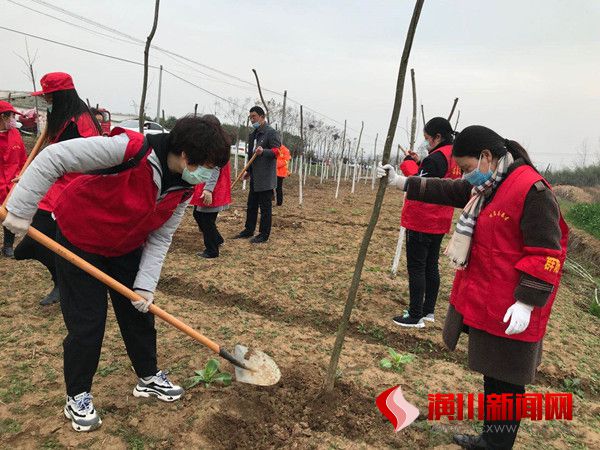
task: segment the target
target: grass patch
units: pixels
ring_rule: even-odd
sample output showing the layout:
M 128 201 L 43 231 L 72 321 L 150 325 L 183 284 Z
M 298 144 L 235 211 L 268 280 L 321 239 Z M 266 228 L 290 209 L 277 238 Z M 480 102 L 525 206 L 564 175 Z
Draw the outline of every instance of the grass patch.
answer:
M 7 434 L 16 434 L 20 432 L 21 430 L 21 424 L 15 420 L 11 419 L 1 419 L 0 422 L 0 435 Z
M 570 208 L 567 214 L 567 219 L 579 228 L 581 228 L 600 240 L 600 203 L 589 204 L 581 203 L 575 205 Z

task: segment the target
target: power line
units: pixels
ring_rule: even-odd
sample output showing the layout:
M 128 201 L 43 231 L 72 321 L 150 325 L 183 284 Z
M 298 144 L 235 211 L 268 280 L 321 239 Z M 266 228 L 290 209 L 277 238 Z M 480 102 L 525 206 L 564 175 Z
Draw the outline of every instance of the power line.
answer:
M 144 45 L 144 41 L 131 35 L 125 33 L 88 18 L 42 0 L 30 0 L 36 3 L 69 16 L 114 33 L 138 43 Z M 231 78 L 250 86 L 254 89 L 255 87 L 254 83 L 248 81 L 241 78 L 218 69 L 199 62 L 187 57 L 155 45 L 151 45 L 152 48 L 167 55 L 171 55 L 205 68 L 227 77 Z M 304 108 L 342 127 L 343 123 L 307 106 L 303 103 L 288 96 L 288 100 L 299 105 L 303 105 Z M 263 91 L 282 97 L 282 93 L 263 87 Z M 347 128 L 355 132 L 359 132 L 355 128 L 348 126 Z M 368 138 L 373 139 L 372 137 L 365 133 L 363 135 Z M 202 73 L 207 76 L 211 76 L 204 73 Z
M 51 39 L 32 34 L 2 26 L 0 24 L 0 29 L 1 29 L 15 33 L 33 38 L 63 46 L 81 51 L 109 58 L 116 60 L 133 64 L 143 66 L 144 64 L 140 62 L 99 52 L 93 50 L 87 49 Z M 159 67 L 152 65 L 147 66 L 158 70 Z
M 80 47 L 75 46 L 62 42 L 43 37 L 2 26 L 0 26 L 1 29 L 23 35 L 33 38 L 63 46 L 81 51 L 116 60 L 140 66 L 144 65 L 143 63 L 115 56 Z M 178 79 L 199 89 L 213 96 L 239 107 L 241 106 L 212 92 L 173 73 L 163 67 L 163 71 L 177 79 Z M 150 68 L 159 69 L 159 67 L 154 65 L 149 65 Z

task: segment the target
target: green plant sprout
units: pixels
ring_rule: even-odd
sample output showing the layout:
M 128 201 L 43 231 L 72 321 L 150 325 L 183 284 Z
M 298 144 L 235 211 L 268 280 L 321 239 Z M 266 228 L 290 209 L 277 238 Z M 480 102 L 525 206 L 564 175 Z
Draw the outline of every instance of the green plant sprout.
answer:
M 229 386 L 232 381 L 232 375 L 228 372 L 221 372 L 219 369 L 219 362 L 215 359 L 210 359 L 206 364 L 204 369 L 195 371 L 196 376 L 189 378 L 188 389 L 202 383 L 206 387 L 208 387 L 214 383 L 221 383 L 225 386 Z
M 380 360 L 379 364 L 381 368 L 394 371 L 401 374 L 404 370 L 406 365 L 410 363 L 415 359 L 415 355 L 409 354 L 400 354 L 396 352 L 392 347 L 388 347 L 389 358 L 384 358 Z

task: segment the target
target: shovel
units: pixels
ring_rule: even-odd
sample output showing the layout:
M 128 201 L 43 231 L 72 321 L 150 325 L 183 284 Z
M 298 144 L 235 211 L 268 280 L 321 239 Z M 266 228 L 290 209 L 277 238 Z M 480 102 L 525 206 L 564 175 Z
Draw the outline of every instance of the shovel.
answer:
M 235 366 L 235 372 L 237 381 L 255 385 L 266 386 L 276 384 L 282 375 L 274 360 L 263 352 L 240 345 L 235 346 L 234 354 L 229 353 L 226 349 L 173 316 L 156 305 L 152 304 L 149 308 L 149 312 L 160 318 L 199 342 Z M 143 301 L 143 298 L 127 287 L 34 228 L 30 227 L 27 234 L 39 243 L 103 283 L 108 287 L 116 291 L 130 300 L 135 301 Z M 0 210 L 0 222 L 6 218 L 7 211 L 3 206 Z
M 232 191 L 235 186 L 240 180 L 246 172 L 250 166 L 256 158 L 258 156 L 256 152 L 253 155 L 246 165 L 232 184 L 230 190 L 231 188 Z
M 240 345 L 236 346 L 233 355 L 224 348 L 157 306 L 153 304 L 149 306 L 149 312 L 157 316 L 207 347 L 234 365 L 237 381 L 255 385 L 266 386 L 277 384 L 281 376 L 280 371 L 273 359 L 263 352 Z M 34 228 L 30 227 L 27 234 L 33 239 L 50 250 L 100 281 L 110 288 L 118 292 L 130 300 L 135 301 L 143 301 L 143 298 L 127 287 Z M 45 138 L 45 130 L 37 142 L 20 174 L 22 174 L 38 152 Z M 6 202 L 0 208 L 0 222 L 5 220 L 7 213 L 5 206 Z

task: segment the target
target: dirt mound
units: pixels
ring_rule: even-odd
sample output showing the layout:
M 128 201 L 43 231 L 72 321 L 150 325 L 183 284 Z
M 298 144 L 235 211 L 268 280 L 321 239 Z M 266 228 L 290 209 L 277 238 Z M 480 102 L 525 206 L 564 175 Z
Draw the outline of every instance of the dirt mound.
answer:
M 600 241 L 595 238 L 584 231 L 574 228 L 570 228 L 568 248 L 568 256 L 580 263 L 584 264 L 593 275 L 600 276 Z
M 585 190 L 579 187 L 567 185 L 559 185 L 552 188 L 557 197 L 566 200 L 578 203 L 592 203 L 594 199 L 593 195 Z

